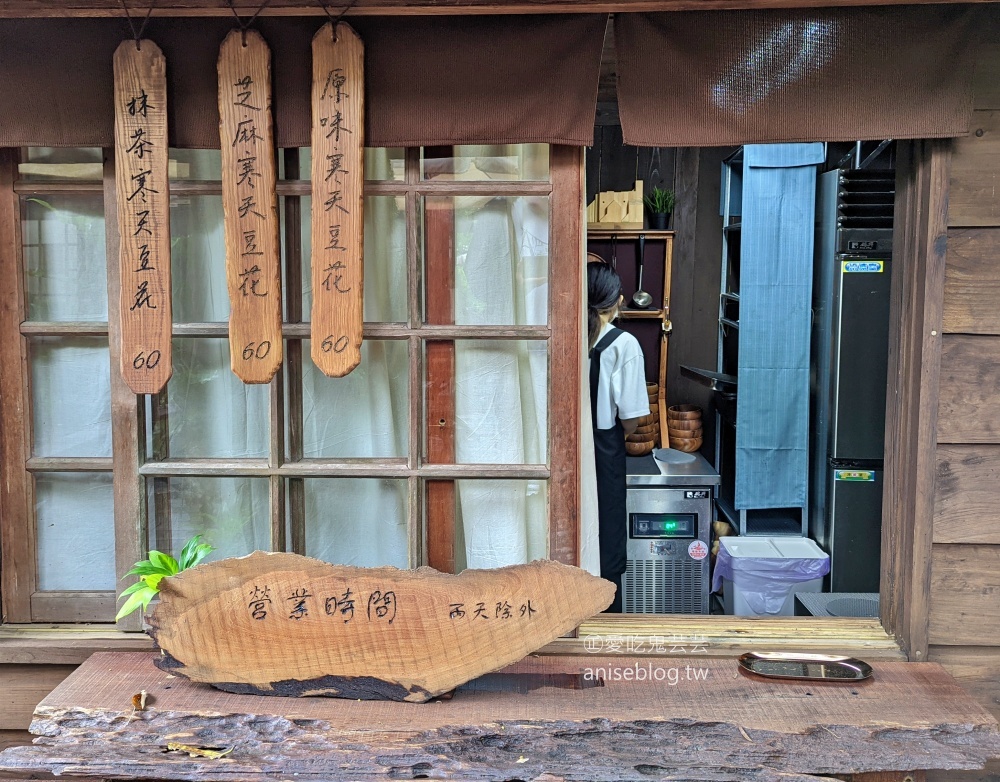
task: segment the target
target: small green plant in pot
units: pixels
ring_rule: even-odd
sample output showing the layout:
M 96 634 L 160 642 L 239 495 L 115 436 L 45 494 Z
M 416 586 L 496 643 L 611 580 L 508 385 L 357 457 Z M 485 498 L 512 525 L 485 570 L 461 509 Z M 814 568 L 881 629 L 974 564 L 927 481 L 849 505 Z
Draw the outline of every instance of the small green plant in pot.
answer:
M 644 198 L 645 204 L 650 213 L 650 228 L 658 230 L 666 229 L 669 218 L 675 205 L 676 195 L 673 190 L 654 187 Z
M 196 535 L 187 542 L 183 548 L 179 560 L 171 556 L 155 550 L 150 551 L 147 559 L 137 562 L 125 577 L 134 575 L 139 576 L 139 580 L 123 591 L 119 598 L 128 598 L 117 614 L 115 622 L 141 608 L 144 612 L 152 600 L 159 592 L 159 585 L 163 578 L 171 576 L 197 565 L 214 549 L 210 544 L 201 542 L 201 535 Z

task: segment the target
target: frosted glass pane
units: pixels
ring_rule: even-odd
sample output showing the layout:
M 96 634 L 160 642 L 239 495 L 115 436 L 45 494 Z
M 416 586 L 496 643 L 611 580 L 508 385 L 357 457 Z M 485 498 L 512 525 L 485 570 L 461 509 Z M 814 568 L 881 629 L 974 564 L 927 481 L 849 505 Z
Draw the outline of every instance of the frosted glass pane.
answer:
M 199 322 L 219 322 L 228 320 L 230 311 L 226 275 L 222 204 L 220 196 L 171 196 L 171 261 L 174 323 Z
M 230 370 L 230 356 L 228 340 L 216 339 L 174 339 L 173 374 L 167 386 L 168 452 L 171 457 L 266 457 L 268 446 L 268 414 L 267 384 L 246 385 Z M 158 421 L 155 425 L 157 429 L 164 425 Z
M 456 323 L 467 325 L 545 325 L 548 321 L 548 257 L 549 201 L 547 197 L 499 197 L 491 198 L 464 196 L 452 198 L 433 197 L 424 200 L 428 216 L 438 209 L 453 212 L 455 229 L 454 252 L 454 311 Z
M 303 344 L 303 428 L 305 457 L 406 457 L 408 438 L 408 370 L 407 343 L 403 341 L 379 341 L 367 340 L 362 343 L 362 359 L 359 366 L 344 378 L 330 378 L 321 373 L 310 358 L 311 342 L 307 339 Z
M 46 321 L 102 321 L 107 319 L 107 262 L 102 193 L 73 194 L 56 194 L 23 199 L 22 240 L 29 319 Z
M 544 480 L 458 480 L 456 484 L 457 522 L 456 569 L 475 568 L 490 568 L 523 563 L 548 556 L 548 482 Z
M 456 458 L 458 463 L 541 464 L 546 463 L 548 363 L 546 341 L 512 341 L 466 340 L 456 342 L 455 384 L 456 421 Z
M 116 585 L 114 543 L 113 497 L 112 478 L 110 474 L 83 473 L 54 473 L 35 475 L 35 491 L 37 538 L 38 586 L 39 590 L 114 590 Z
M 405 180 L 405 148 L 365 148 L 365 169 L 364 176 L 367 181 L 392 179 L 399 181 Z M 311 175 L 311 148 L 300 148 L 300 166 L 302 179 L 309 179 Z
M 38 456 L 70 456 L 103 457 L 111 456 L 110 359 L 106 340 L 99 338 L 45 338 L 30 340 L 30 360 L 32 377 L 33 455 Z
M 171 478 L 167 480 L 169 499 L 169 518 L 156 517 L 155 503 L 150 502 L 150 540 L 159 540 L 165 537 L 172 542 L 168 553 L 177 556 L 190 538 L 200 533 L 215 548 L 206 561 L 248 554 L 256 550 L 270 550 L 270 540 L 268 479 L 239 477 L 231 478 L 199 478 Z
M 174 164 L 171 167 L 171 178 L 199 180 L 221 180 L 221 152 L 217 150 L 203 150 L 171 148 L 169 152 L 170 161 Z
M 421 169 L 424 179 L 440 179 L 470 181 L 495 180 L 547 181 L 549 177 L 549 146 L 544 144 L 513 144 L 509 145 L 472 145 L 445 147 L 452 152 L 447 156 L 436 156 L 433 148 L 422 149 Z
M 407 568 L 407 546 L 406 513 L 407 499 L 406 482 L 400 480 L 352 479 L 306 479 L 304 483 L 306 507 L 306 554 L 332 563 L 367 567 L 389 565 Z
M 372 196 L 365 199 L 364 294 L 364 319 L 368 322 L 405 322 L 408 316 L 405 207 L 401 198 L 382 196 Z M 309 321 L 312 302 L 311 251 L 311 199 L 305 196 L 302 200 L 303 320 Z

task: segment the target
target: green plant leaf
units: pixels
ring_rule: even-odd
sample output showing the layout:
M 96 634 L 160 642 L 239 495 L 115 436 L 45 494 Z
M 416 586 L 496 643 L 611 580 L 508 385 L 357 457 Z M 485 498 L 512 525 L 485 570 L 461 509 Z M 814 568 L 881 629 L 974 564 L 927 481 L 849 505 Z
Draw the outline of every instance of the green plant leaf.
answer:
M 179 567 L 177 561 L 171 556 L 152 549 L 149 553 L 149 561 L 159 569 L 155 572 L 161 572 L 167 575 L 173 575 L 179 572 Z
M 167 576 L 164 574 L 149 574 L 151 575 L 146 575 L 141 578 L 141 582 L 146 584 L 150 588 L 158 592 L 159 590 L 159 582 Z
M 141 580 L 124 589 L 117 599 L 119 600 L 142 589 L 146 589 L 150 587 L 143 581 Z
M 146 588 L 137 590 L 131 594 L 116 616 L 114 621 L 118 621 L 141 607 L 145 609 L 157 592 L 151 589 L 148 586 L 142 585 Z
M 125 576 L 134 575 L 144 576 L 149 575 L 173 575 L 177 571 L 172 571 L 159 565 L 153 563 L 148 560 L 135 563 L 134 567 Z
M 191 538 L 185 545 L 181 553 L 179 561 L 179 570 L 185 570 L 195 566 L 201 562 L 214 548 L 209 544 L 200 542 L 203 535 L 199 534 Z

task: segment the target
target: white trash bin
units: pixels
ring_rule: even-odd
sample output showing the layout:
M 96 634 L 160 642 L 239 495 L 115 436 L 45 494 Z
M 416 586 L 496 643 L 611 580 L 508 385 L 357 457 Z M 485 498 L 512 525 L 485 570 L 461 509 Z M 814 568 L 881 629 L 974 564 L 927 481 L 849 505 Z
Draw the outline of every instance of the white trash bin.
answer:
M 720 538 L 720 545 L 712 580 L 713 593 L 723 586 L 725 614 L 741 616 L 794 616 L 794 593 L 799 592 L 821 592 L 823 578 L 830 570 L 829 556 L 811 539 L 801 537 L 729 536 Z

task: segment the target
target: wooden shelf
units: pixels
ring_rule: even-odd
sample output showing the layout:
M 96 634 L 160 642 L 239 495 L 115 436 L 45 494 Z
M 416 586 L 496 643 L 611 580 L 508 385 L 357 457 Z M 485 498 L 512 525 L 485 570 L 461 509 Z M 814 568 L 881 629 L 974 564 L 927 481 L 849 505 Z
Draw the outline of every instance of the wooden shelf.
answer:
M 650 310 L 628 309 L 623 308 L 619 312 L 620 319 L 662 319 L 664 316 L 664 310 L 660 309 L 656 310 Z

